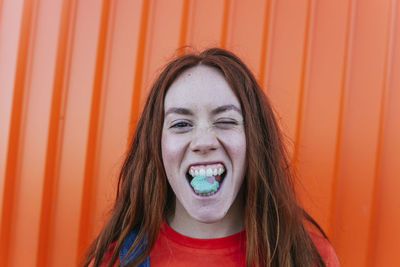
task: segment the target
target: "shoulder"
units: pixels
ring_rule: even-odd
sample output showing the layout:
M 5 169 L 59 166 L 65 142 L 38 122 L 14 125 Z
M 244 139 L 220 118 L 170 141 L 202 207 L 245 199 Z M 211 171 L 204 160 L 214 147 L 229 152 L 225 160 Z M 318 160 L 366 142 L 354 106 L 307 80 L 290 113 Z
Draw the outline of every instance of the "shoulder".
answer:
M 339 267 L 340 263 L 336 253 L 334 249 L 330 243 L 327 239 L 315 233 L 311 232 L 310 231 L 310 236 L 324 261 L 327 267 Z

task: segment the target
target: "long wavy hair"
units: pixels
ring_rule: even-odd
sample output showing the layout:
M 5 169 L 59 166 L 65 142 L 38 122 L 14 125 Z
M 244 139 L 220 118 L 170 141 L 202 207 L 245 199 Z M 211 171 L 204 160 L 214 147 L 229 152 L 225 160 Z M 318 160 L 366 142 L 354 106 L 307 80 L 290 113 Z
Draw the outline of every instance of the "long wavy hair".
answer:
M 247 163 L 243 185 L 244 198 L 246 241 L 246 266 L 325 266 L 305 227 L 305 223 L 310 222 L 318 228 L 325 237 L 324 233 L 316 223 L 299 205 L 296 199 L 293 184 L 294 172 L 291 166 L 272 107 L 252 73 L 238 57 L 224 49 L 214 48 L 198 53 L 185 54 L 169 62 L 154 82 L 135 132 L 133 140 L 119 176 L 118 189 L 115 202 L 110 219 L 88 250 L 84 266 L 88 266 L 91 261 L 97 267 L 101 262 L 113 243 L 112 259 L 108 266 L 113 266 L 117 259 L 124 240 L 131 231 L 135 230 L 138 235 L 129 253 L 143 245 L 141 252 L 128 266 L 138 266 L 150 253 L 157 239 L 162 222 L 174 208 L 175 196 L 167 181 L 161 155 L 161 139 L 164 116 L 164 99 L 167 91 L 176 78 L 185 70 L 200 64 L 214 67 L 222 73 L 241 104 L 245 126 Z

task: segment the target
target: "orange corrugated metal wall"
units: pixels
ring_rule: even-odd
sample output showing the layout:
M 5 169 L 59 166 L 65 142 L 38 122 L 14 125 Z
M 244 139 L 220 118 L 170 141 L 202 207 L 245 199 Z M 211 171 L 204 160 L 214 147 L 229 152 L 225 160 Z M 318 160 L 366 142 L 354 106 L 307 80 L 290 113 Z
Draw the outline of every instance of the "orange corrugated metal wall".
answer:
M 337 251 L 343 266 L 400 266 L 397 247 L 400 243 L 400 64 L 400 0 L 255 0 L 249 1 L 205 0 L 0 0 L 0 237 L 0 266 L 76 266 L 85 248 L 104 223 L 114 198 L 118 170 L 151 82 L 162 65 L 178 52 L 177 48 L 187 45 L 200 49 L 213 46 L 221 46 L 232 50 L 249 64 L 270 97 L 280 117 L 282 128 L 293 143 L 292 152 L 296 160 L 302 185 L 298 186 L 301 198 L 307 208 L 325 229 Z

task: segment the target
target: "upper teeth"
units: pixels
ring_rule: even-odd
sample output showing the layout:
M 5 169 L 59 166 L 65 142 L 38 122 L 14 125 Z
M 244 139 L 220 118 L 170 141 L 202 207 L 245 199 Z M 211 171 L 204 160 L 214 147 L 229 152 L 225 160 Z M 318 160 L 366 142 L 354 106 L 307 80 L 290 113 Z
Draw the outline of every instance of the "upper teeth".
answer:
M 211 166 L 194 166 L 190 167 L 189 172 L 189 173 L 192 177 L 199 176 L 213 176 L 220 175 L 225 172 L 225 169 L 223 165 L 221 164 L 215 164 Z

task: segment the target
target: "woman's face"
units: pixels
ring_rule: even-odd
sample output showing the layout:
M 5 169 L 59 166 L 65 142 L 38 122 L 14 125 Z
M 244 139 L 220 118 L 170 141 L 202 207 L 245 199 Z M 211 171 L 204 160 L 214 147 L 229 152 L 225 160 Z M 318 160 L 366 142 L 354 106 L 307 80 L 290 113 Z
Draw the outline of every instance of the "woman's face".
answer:
M 231 211 L 239 205 L 232 205 L 237 197 L 243 182 L 245 172 L 246 140 L 240 103 L 223 76 L 217 69 L 203 65 L 199 65 L 185 71 L 172 83 L 165 97 L 164 122 L 162 133 L 162 158 L 168 180 L 176 196 L 176 203 L 175 216 L 182 217 L 188 214 L 190 218 L 203 223 L 211 223 L 220 221 L 226 217 L 228 213 L 241 214 L 237 211 Z M 202 185 L 194 184 L 194 179 Z

